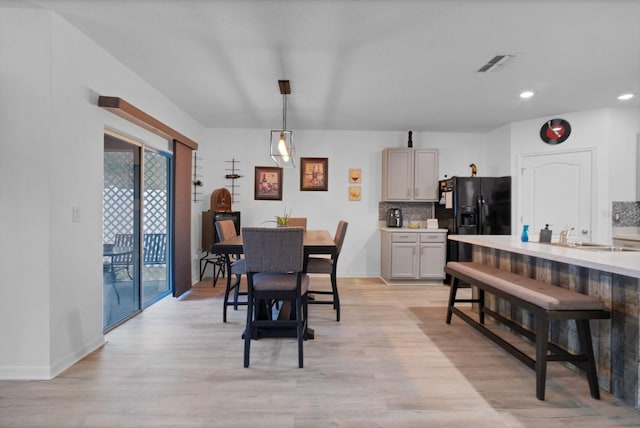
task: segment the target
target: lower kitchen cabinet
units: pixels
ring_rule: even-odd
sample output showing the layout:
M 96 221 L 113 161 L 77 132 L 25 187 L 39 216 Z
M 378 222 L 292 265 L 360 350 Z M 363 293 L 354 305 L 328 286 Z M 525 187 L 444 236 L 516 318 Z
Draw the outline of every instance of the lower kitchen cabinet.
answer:
M 383 229 L 381 237 L 381 276 L 386 279 L 407 280 L 432 279 L 444 279 L 444 268 L 446 256 L 446 230 L 440 229 L 433 230 L 421 229 L 399 232 Z
M 418 265 L 416 262 L 418 244 L 409 242 L 391 242 L 391 255 L 390 259 L 391 269 L 391 273 L 390 278 L 401 279 L 412 279 L 417 278 Z

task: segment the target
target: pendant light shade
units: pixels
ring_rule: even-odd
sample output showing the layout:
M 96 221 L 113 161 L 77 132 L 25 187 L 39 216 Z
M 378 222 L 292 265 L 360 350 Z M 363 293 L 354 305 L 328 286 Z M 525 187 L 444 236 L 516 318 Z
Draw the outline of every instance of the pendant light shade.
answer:
M 295 168 L 295 160 L 294 162 L 295 149 L 292 136 L 292 131 L 288 130 L 271 130 L 270 145 L 270 156 L 279 167 L 288 168 Z
M 271 130 L 270 135 L 270 156 L 279 167 L 288 168 L 295 168 L 295 147 L 293 141 L 292 131 L 286 129 L 287 99 L 287 95 L 290 94 L 290 86 L 288 80 L 280 80 L 279 83 L 280 91 L 283 97 L 283 114 L 282 128 L 278 130 Z

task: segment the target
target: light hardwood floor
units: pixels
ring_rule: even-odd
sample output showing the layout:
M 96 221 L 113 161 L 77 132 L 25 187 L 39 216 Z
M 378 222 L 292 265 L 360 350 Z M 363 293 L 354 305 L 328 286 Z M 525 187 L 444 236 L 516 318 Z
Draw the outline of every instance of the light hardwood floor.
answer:
M 380 280 L 343 278 L 339 280 L 342 305 L 341 323 L 336 322 L 334 311 L 327 305 L 310 306 L 310 324 L 315 330 L 315 339 L 305 342 L 305 368 L 297 369 L 296 342 L 290 339 L 265 339 L 252 343 L 251 367 L 242 367 L 243 343 L 240 337 L 245 321 L 245 308 L 229 312 L 229 323 L 222 324 L 221 282 L 214 290 L 209 280 L 199 284 L 183 299 L 166 298 L 107 335 L 108 343 L 52 381 L 0 381 L 0 427 L 432 427 L 587 427 L 640 426 L 640 413 L 603 391 L 601 401 L 591 399 L 586 379 L 556 362 L 549 365 L 546 401 L 536 400 L 534 372 L 456 318 L 449 327 L 444 321 L 448 287 L 441 285 L 384 285 Z

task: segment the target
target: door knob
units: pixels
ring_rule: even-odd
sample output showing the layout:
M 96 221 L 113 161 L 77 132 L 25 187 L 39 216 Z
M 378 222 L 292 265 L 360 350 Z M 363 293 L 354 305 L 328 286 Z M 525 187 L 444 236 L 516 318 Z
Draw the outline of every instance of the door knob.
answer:
M 586 229 L 582 229 L 581 233 L 584 235 L 588 234 L 590 232 Z

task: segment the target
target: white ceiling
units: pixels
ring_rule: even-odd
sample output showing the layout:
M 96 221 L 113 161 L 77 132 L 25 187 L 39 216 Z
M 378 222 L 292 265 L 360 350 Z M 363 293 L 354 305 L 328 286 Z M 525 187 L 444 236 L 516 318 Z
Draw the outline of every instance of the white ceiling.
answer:
M 623 105 L 640 106 L 640 0 L 397 0 L 375 1 L 341 0 L 239 0 L 217 1 L 173 0 L 33 0 L 18 4 L 55 10 L 206 127 L 278 129 L 282 123 L 282 100 L 276 80 L 290 79 L 292 92 L 288 99 L 288 128 L 301 129 L 485 132 L 511 122 L 538 117 L 552 117 L 560 113 Z M 499 72 L 480 74 L 475 71 L 500 52 L 518 56 Z M 618 94 L 633 91 L 637 97 L 624 103 L 617 100 Z M 522 100 L 517 94 L 528 89 L 537 93 L 532 99 Z M 4 1 L 4 6 L 16 6 L 16 2 Z

